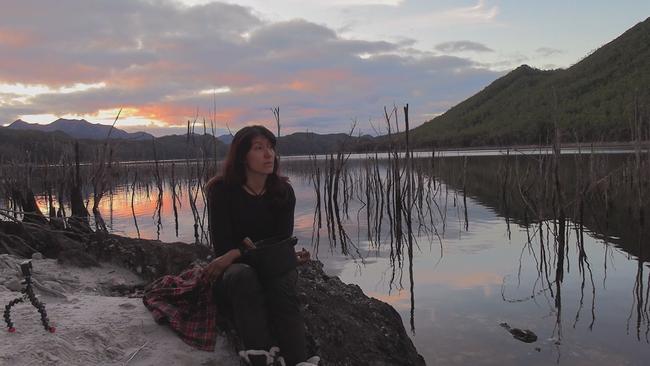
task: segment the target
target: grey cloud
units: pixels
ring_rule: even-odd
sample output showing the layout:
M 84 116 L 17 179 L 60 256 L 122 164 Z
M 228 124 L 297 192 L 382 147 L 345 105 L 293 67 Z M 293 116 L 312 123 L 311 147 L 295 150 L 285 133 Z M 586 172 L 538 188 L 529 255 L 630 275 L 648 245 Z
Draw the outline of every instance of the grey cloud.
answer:
M 472 60 L 451 56 L 431 56 L 416 60 L 415 64 L 421 67 L 425 70 L 432 72 L 438 72 L 452 70 L 465 69 L 473 67 L 476 65 Z
M 0 126 L 11 123 L 19 118 L 19 116 L 29 114 L 33 114 L 48 113 L 44 110 L 35 106 L 3 106 L 0 109 Z
M 414 46 L 417 42 L 415 39 L 410 38 L 406 38 L 403 37 L 399 39 L 398 38 L 397 43 L 402 47 L 410 47 Z
M 91 113 L 100 109 L 137 105 L 148 104 L 152 102 L 161 100 L 167 92 L 171 92 L 170 88 L 166 89 L 153 87 L 134 89 L 133 90 L 107 87 L 107 88 L 62 94 L 42 94 L 32 98 L 31 104 L 39 106 L 46 106 L 50 113 L 58 114 L 77 113 Z
M 353 30 L 357 23 L 356 21 L 347 21 L 347 22 L 337 29 L 336 30 L 337 33 L 345 33 Z
M 493 52 L 495 51 L 481 43 L 470 41 L 464 40 L 459 41 L 453 41 L 441 43 L 436 45 L 435 49 L 442 52 L 451 53 L 464 52 L 468 51 L 475 52 Z
M 482 64 L 480 66 L 493 69 L 513 69 L 531 60 L 528 56 L 518 53 L 514 53 L 516 54 L 499 55 L 503 58 L 501 60 L 494 62 Z
M 542 56 L 546 57 L 558 54 L 562 54 L 565 51 L 558 49 L 546 47 L 541 47 L 534 51 L 538 54 Z
M 465 58 L 413 52 L 405 56 L 413 42 L 378 42 L 342 39 L 331 28 L 301 20 L 271 23 L 257 18 L 249 8 L 220 3 L 194 7 L 184 7 L 168 1 L 43 1 L 28 0 L 3 8 L 0 20 L 4 27 L 21 30 L 33 36 L 34 43 L 22 48 L 0 46 L 0 53 L 10 56 L 0 59 L 0 82 L 47 83 L 52 86 L 105 81 L 107 88 L 64 94 L 43 94 L 32 99 L 30 104 L 8 113 L 3 106 L 2 115 L 45 113 L 91 113 L 97 110 L 141 105 L 196 109 L 208 117 L 213 104 L 213 95 L 198 95 L 199 90 L 229 86 L 233 92 L 215 95 L 217 111 L 235 109 L 240 111 L 237 121 L 227 121 L 233 129 L 246 121 L 272 120 L 268 107 L 280 105 L 284 122 L 290 129 L 329 132 L 348 130 L 351 117 L 363 122 L 369 118 L 381 119 L 383 105 L 410 102 L 414 123 L 439 110 L 432 101 L 460 101 L 485 86 L 499 75 Z M 295 82 L 307 84 L 303 89 L 286 86 Z M 373 54 L 367 59 L 358 58 L 361 53 Z
M 270 24 L 253 32 L 250 37 L 250 43 L 254 46 L 262 48 L 280 49 L 309 46 L 320 43 L 334 40 L 338 37 L 335 32 L 327 27 L 308 22 L 300 19 L 295 20 Z

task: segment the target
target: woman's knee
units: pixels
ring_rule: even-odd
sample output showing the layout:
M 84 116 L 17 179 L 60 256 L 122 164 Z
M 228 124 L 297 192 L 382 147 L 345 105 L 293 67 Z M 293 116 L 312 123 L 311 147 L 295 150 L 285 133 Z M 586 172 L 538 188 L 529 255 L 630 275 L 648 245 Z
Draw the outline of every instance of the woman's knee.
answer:
M 265 280 L 264 284 L 268 291 L 286 296 L 294 297 L 297 296 L 297 288 L 296 290 L 297 278 L 298 276 L 296 271 L 293 270 L 276 277 Z
M 279 308 L 289 313 L 297 313 L 299 310 L 299 302 L 296 285 L 297 275 L 296 271 L 290 271 L 290 272 L 267 281 L 264 284 L 264 289 L 267 295 L 267 298 L 272 311 Z
M 241 263 L 234 263 L 225 270 L 222 280 L 223 281 L 226 289 L 229 294 L 241 294 L 261 291 L 261 287 L 257 273 L 253 268 L 248 265 Z

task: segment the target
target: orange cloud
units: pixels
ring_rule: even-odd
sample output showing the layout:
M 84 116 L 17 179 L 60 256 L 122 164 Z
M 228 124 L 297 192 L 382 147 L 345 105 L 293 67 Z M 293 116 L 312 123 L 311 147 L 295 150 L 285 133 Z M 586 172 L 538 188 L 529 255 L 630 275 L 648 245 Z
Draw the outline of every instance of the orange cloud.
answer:
M 299 81 L 298 80 L 291 82 L 288 86 L 289 90 L 300 91 L 314 91 L 314 85 L 310 83 L 303 81 Z
M 44 84 L 53 89 L 62 87 L 76 83 L 91 84 L 99 82 L 105 79 L 108 71 L 104 68 L 55 60 L 48 60 L 45 65 L 42 59 L 20 59 L 8 57 L 0 57 L 0 80 L 6 83 L 37 84 Z
M 337 86 L 346 85 L 352 85 L 356 88 L 360 86 L 369 86 L 369 81 L 352 74 L 349 70 L 335 69 L 319 69 L 317 70 L 308 70 L 292 74 L 290 80 L 281 80 L 277 83 L 259 83 L 260 80 L 256 80 L 238 75 L 233 75 L 230 79 L 226 76 L 220 82 L 224 85 L 234 86 L 244 84 L 244 85 L 236 90 L 238 94 L 250 94 L 271 93 L 275 90 L 288 90 L 300 92 L 307 92 L 314 93 L 330 91 L 335 91 Z
M 350 70 L 336 69 L 316 69 L 314 70 L 308 70 L 298 73 L 299 85 L 303 85 L 311 91 L 326 90 L 336 90 L 337 85 L 348 85 L 352 84 L 356 87 L 365 85 L 369 85 L 369 81 L 363 78 L 353 74 Z
M 169 104 L 155 104 L 157 105 L 131 106 L 131 115 L 162 122 L 171 125 L 185 125 L 188 119 L 193 119 L 196 114 L 196 107 L 192 107 L 187 105 Z M 227 108 L 223 109 L 218 109 L 215 114 L 209 113 L 210 118 L 215 117 L 218 123 L 226 122 L 231 123 L 238 120 L 240 116 L 244 114 L 245 110 L 240 108 Z M 199 111 L 199 120 L 202 124 L 203 117 L 208 118 L 208 113 Z
M 189 70 L 192 66 L 188 65 L 164 60 L 161 60 L 150 63 L 131 66 L 123 71 L 118 73 L 110 81 L 113 86 L 123 87 L 127 89 L 135 89 L 149 86 L 153 83 L 163 79 L 172 77 L 180 72 Z
M 27 32 L 22 32 L 8 29 L 4 29 L 0 28 L 0 44 L 7 45 L 13 47 L 18 47 L 22 48 L 35 43 L 35 37 Z

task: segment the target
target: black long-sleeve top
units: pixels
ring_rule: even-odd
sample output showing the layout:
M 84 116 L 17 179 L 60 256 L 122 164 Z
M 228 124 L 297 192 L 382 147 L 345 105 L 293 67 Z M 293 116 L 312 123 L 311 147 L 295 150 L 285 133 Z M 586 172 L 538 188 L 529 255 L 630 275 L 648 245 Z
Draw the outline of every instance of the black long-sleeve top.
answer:
M 278 197 L 274 197 L 271 191 L 258 196 L 248 193 L 242 186 L 231 186 L 222 181 L 218 181 L 209 186 L 207 197 L 210 235 L 215 254 L 217 258 L 232 249 L 238 248 L 245 237 L 249 237 L 253 242 L 272 237 L 288 237 L 292 235 L 294 226 L 295 194 L 290 184 L 286 182 L 280 182 L 287 195 L 279 204 Z

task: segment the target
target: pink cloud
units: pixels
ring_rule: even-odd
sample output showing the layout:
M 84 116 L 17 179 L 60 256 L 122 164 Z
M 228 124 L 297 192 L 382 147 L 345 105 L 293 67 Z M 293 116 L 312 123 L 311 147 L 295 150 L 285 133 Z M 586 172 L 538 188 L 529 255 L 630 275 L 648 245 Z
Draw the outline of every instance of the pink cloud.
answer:
M 346 131 L 351 118 L 365 119 L 380 114 L 383 106 L 408 101 L 413 107 L 413 114 L 432 112 L 429 104 L 442 98 L 450 103 L 470 95 L 495 77 L 495 73 L 479 68 L 468 60 L 451 57 L 426 57 L 418 58 L 386 54 L 401 49 L 396 43 L 343 39 L 332 29 L 305 21 L 270 22 L 257 17 L 251 8 L 217 2 L 198 7 L 179 7 L 171 2 L 132 1 L 119 3 L 95 0 L 54 2 L 38 2 L 27 0 L 5 7 L 0 14 L 0 84 L 46 85 L 53 89 L 71 85 L 104 83 L 106 87 L 69 94 L 47 93 L 31 99 L 25 104 L 0 111 L 1 121 L 10 121 L 24 114 L 91 114 L 122 107 L 133 109 L 131 117 L 181 126 L 199 110 L 199 117 L 212 118 L 211 110 L 216 105 L 217 121 L 234 127 L 255 123 L 273 123 L 269 107 L 280 106 L 286 130 L 324 132 Z M 204 91 L 226 88 L 230 90 L 213 95 Z M 359 58 L 359 54 L 371 54 L 370 58 Z
M 77 83 L 86 83 L 90 84 L 102 81 L 107 75 L 107 70 L 101 68 L 74 62 L 70 63 L 53 59 L 48 60 L 5 57 L 0 57 L 0 82 L 8 83 L 35 84 L 44 84 L 53 88 L 57 88 Z
M 17 48 L 24 48 L 28 46 L 32 45 L 36 43 L 36 37 L 28 32 L 15 30 L 4 28 L 0 28 L 0 45 L 4 45 Z

